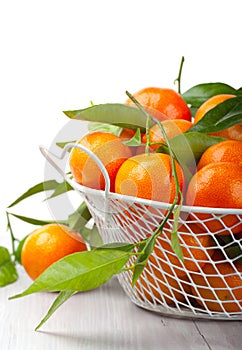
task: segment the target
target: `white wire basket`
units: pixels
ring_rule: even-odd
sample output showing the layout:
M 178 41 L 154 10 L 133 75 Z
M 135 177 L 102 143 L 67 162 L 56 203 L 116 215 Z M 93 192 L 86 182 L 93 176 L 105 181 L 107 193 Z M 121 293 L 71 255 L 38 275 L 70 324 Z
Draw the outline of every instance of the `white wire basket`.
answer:
M 163 314 L 167 316 L 179 318 L 195 318 L 221 320 L 242 320 L 242 265 L 239 261 L 242 257 L 241 253 L 233 255 L 233 251 L 242 251 L 242 209 L 229 209 L 183 206 L 179 217 L 178 234 L 184 257 L 184 261 L 179 260 L 171 247 L 171 232 L 174 221 L 172 214 L 169 218 L 162 232 L 156 241 L 155 247 L 144 270 L 134 287 L 132 287 L 132 271 L 128 270 L 118 275 L 119 282 L 125 292 L 133 303 L 145 309 Z M 110 181 L 105 168 L 97 157 L 83 146 L 74 144 L 68 144 L 59 157 L 48 152 L 44 147 L 39 148 L 46 158 L 84 199 L 105 243 L 118 242 L 129 242 L 136 243 L 148 237 L 159 227 L 165 216 L 170 204 L 126 196 L 110 192 Z M 71 147 L 77 147 L 85 151 L 96 161 L 104 175 L 106 186 L 104 191 L 97 190 L 82 186 L 78 184 L 64 173 L 54 158 L 62 159 Z M 216 227 L 216 233 L 212 228 Z M 129 263 L 132 264 L 132 257 Z

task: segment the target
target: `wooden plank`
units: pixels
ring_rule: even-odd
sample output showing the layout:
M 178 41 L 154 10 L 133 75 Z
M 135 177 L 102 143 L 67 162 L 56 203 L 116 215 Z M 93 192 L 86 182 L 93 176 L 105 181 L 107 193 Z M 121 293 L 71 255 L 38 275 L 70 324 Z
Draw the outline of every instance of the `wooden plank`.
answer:
M 6 350 L 50 350 L 82 349 L 89 350 L 145 350 L 149 349 L 184 350 L 191 349 L 200 350 L 240 349 L 241 337 L 241 328 L 239 322 L 226 322 L 196 321 L 167 318 L 155 313 L 144 310 L 134 305 L 123 292 L 116 278 L 99 289 L 84 293 L 79 293 L 66 302 L 46 323 L 39 332 L 35 332 L 34 328 L 47 311 L 55 297 L 56 293 L 38 293 L 24 298 L 8 301 L 8 297 L 23 290 L 30 284 L 30 279 L 22 272 L 19 281 L 13 285 L 0 289 L 0 331 L 1 349 Z
M 195 322 L 196 325 L 199 332 L 209 346 L 209 349 L 218 350 L 237 350 L 242 349 L 242 322 L 236 321 L 206 321 L 205 320 L 201 321 L 200 320 Z

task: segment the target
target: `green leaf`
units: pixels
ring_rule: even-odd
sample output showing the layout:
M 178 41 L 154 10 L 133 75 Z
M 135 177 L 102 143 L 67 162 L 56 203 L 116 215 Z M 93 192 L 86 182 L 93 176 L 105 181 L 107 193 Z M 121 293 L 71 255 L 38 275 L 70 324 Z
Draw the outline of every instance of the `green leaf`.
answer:
M 197 162 L 205 150 L 212 145 L 225 140 L 225 139 L 220 137 L 214 136 L 210 136 L 202 133 L 196 132 L 190 132 L 189 132 L 178 135 L 169 140 L 171 148 L 174 153 L 177 160 L 183 168 L 184 163 L 187 166 L 193 166 L 195 161 Z M 168 151 L 166 145 L 162 145 L 157 151 L 167 153 Z
M 118 250 L 119 250 L 127 252 L 132 252 L 135 246 L 134 244 L 127 242 L 111 242 L 113 243 L 108 243 L 101 246 L 102 247 L 97 247 L 96 250 L 102 249 L 101 250 L 105 249 Z
M 77 140 L 72 140 L 70 141 L 60 142 L 56 142 L 56 145 L 62 149 L 68 144 L 71 143 L 76 143 Z M 70 153 L 70 150 L 69 151 Z
M 135 134 L 132 138 L 128 140 L 123 142 L 125 144 L 128 146 L 140 146 L 142 144 L 141 137 L 141 133 L 139 128 L 138 128 Z
M 199 84 L 191 88 L 184 93 L 183 92 L 182 96 L 186 102 L 192 106 L 197 108 L 208 99 L 213 96 L 220 94 L 236 94 L 236 89 L 228 85 L 223 83 L 218 82 L 216 83 L 209 83 Z
M 95 105 L 85 109 L 68 111 L 64 111 L 65 115 L 72 119 L 84 120 L 96 122 L 106 123 L 122 127 L 134 129 L 140 128 L 143 133 L 146 128 L 146 117 L 144 113 L 136 107 L 132 107 L 124 104 L 112 103 L 114 104 L 105 104 Z M 152 120 L 150 125 L 151 127 L 154 123 Z
M 184 261 L 184 258 L 181 246 L 179 241 L 178 232 L 178 224 L 181 210 L 182 206 L 182 200 L 181 202 L 174 211 L 173 215 L 174 219 L 171 236 L 171 245 L 173 250 L 176 254 L 178 258 L 182 261 Z
M 94 224 L 90 227 L 85 226 L 91 221 L 92 217 L 87 206 L 85 202 L 82 202 L 80 206 L 79 206 L 77 210 L 68 216 L 68 225 L 70 229 L 74 231 L 78 231 L 85 241 L 88 242 L 91 248 L 97 247 L 103 244 L 102 239 L 97 228 L 95 224 Z
M 75 291 L 67 290 L 59 293 L 57 297 L 50 308 L 45 316 L 37 326 L 34 330 L 38 330 L 53 314 L 60 306 L 72 296 L 76 293 Z
M 21 264 L 22 264 L 21 259 L 21 254 L 23 245 L 28 236 L 28 235 L 24 237 L 18 244 L 16 251 L 15 250 L 14 254 L 16 261 L 17 261 Z
M 92 217 L 87 206 L 85 202 L 82 202 L 80 206 L 79 206 L 77 210 L 68 216 L 68 225 L 70 229 L 70 230 L 77 231 L 81 233 L 82 230 L 86 224 L 91 218 Z
M 125 251 L 110 249 L 100 249 L 74 253 L 63 258 L 53 264 L 48 268 L 23 292 L 10 298 L 11 299 L 16 298 L 43 291 L 47 291 L 51 292 L 71 290 L 76 291 L 87 291 L 96 288 L 105 283 L 114 275 L 120 272 L 122 268 L 128 261 L 130 257 L 130 253 Z
M 13 216 L 27 223 L 29 223 L 33 225 L 43 225 L 51 223 L 55 223 L 58 221 L 52 220 L 42 220 L 28 217 L 12 213 L 8 213 L 8 214 Z M 64 224 L 68 224 L 68 222 L 64 220 L 59 220 L 58 223 Z
M 89 243 L 89 244 L 92 249 L 103 245 L 103 242 L 100 234 L 96 225 L 94 223 L 93 227 L 89 228 L 85 226 L 79 231 L 84 240 Z
M 242 122 L 242 97 L 236 97 L 224 101 L 216 106 L 205 114 L 202 119 L 191 128 L 190 127 L 189 132 L 198 132 L 209 133 L 219 131 L 230 127 L 238 123 Z
M 239 244 L 237 243 L 233 244 L 233 245 L 226 248 L 225 247 L 225 251 L 227 255 L 230 259 L 234 259 L 240 257 L 242 260 L 242 250 Z
M 12 207 L 20 202 L 25 199 L 31 196 L 41 192 L 55 189 L 58 185 L 58 182 L 55 180 L 49 180 L 44 182 L 43 182 L 36 185 L 32 187 L 19 197 L 12 203 L 8 206 L 8 208 Z
M 18 279 L 18 275 L 16 269 L 15 264 L 11 259 L 10 253 L 9 252 L 7 248 L 0 246 L 0 287 L 2 287 L 14 282 Z
M 59 183 L 58 184 L 55 188 L 54 191 L 46 200 L 48 200 L 65 193 L 69 191 L 73 190 L 73 188 L 68 182 L 64 180 L 63 182 Z
M 138 249 L 138 253 L 140 253 L 136 259 L 134 263 L 134 269 L 132 279 L 132 286 L 134 286 L 145 267 L 149 258 L 149 257 L 153 250 L 156 238 L 156 234 L 154 234 L 148 238 L 143 242 L 140 245 Z
M 122 127 L 116 126 L 111 124 L 103 123 L 93 122 L 89 122 L 88 125 L 88 130 L 93 132 L 94 131 L 99 131 L 108 132 L 116 135 L 119 136 L 122 130 Z

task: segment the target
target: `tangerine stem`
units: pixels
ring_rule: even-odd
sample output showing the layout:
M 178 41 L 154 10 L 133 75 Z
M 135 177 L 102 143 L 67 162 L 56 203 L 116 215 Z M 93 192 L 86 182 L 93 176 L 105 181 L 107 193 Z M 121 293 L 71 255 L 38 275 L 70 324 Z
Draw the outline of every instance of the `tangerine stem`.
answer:
M 12 251 L 12 255 L 16 256 L 15 255 L 16 251 L 15 250 L 15 241 L 17 240 L 14 235 L 13 232 L 10 221 L 9 214 L 10 213 L 6 212 L 7 220 L 7 229 L 10 233 L 11 241 Z
M 185 58 L 184 60 L 184 56 L 182 56 L 179 69 L 178 77 L 174 80 L 174 85 L 177 81 L 178 85 L 178 93 L 181 94 L 181 78 L 182 70 Z
M 128 96 L 147 117 L 146 130 L 147 139 L 146 144 L 146 153 L 149 149 L 150 144 L 149 129 L 149 124 L 150 120 L 152 120 L 156 123 L 157 123 L 160 128 L 164 138 L 166 145 L 167 143 L 168 151 L 171 159 L 172 173 L 173 178 L 174 176 L 175 184 L 175 197 L 165 217 L 162 222 L 155 231 L 154 234 L 157 238 L 162 230 L 164 226 L 171 214 L 179 199 L 179 194 L 182 202 L 183 196 L 182 198 L 182 193 L 180 187 L 176 170 L 175 161 L 175 157 L 169 142 L 168 138 L 164 129 L 160 121 L 155 118 L 149 114 L 139 102 L 127 91 L 125 92 Z M 178 79 L 180 79 L 181 71 L 184 60 L 183 56 L 182 59 Z M 177 225 L 177 222 L 175 222 L 174 225 Z
M 134 96 L 127 91 L 126 92 L 126 93 L 128 96 L 141 111 L 145 114 L 146 118 L 146 142 L 145 153 L 149 154 L 150 140 L 150 134 L 149 132 L 151 116 L 139 102 L 139 101 L 136 100 Z

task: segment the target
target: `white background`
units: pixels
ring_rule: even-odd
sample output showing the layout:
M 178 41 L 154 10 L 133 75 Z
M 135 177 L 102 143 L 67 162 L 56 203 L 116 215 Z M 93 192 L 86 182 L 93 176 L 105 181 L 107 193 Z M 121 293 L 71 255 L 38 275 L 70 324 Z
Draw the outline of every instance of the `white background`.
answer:
M 38 149 L 39 143 L 48 146 L 68 121 L 62 110 L 84 108 L 88 106 L 91 100 L 95 103 L 114 102 L 125 102 L 125 89 L 134 92 L 146 86 L 157 86 L 178 89 L 173 83 L 178 74 L 181 57 L 185 57 L 182 79 L 182 92 L 198 83 L 222 81 L 239 89 L 242 80 L 241 25 L 240 1 L 192 1 L 124 0 L 120 1 L 44 0 L 40 1 L 26 0 L 17 1 L 9 0 L 0 3 L 0 103 L 1 125 L 0 129 L 1 171 L 0 208 L 1 212 L 0 225 L 0 245 L 7 243 L 5 208 L 24 191 L 44 179 L 45 162 Z M 44 218 L 48 211 L 44 205 L 33 199 L 13 210 L 24 215 Z M 25 236 L 30 229 L 28 225 L 22 225 L 18 220 L 15 224 L 15 234 L 20 237 Z M 84 126 L 80 122 L 80 135 Z

